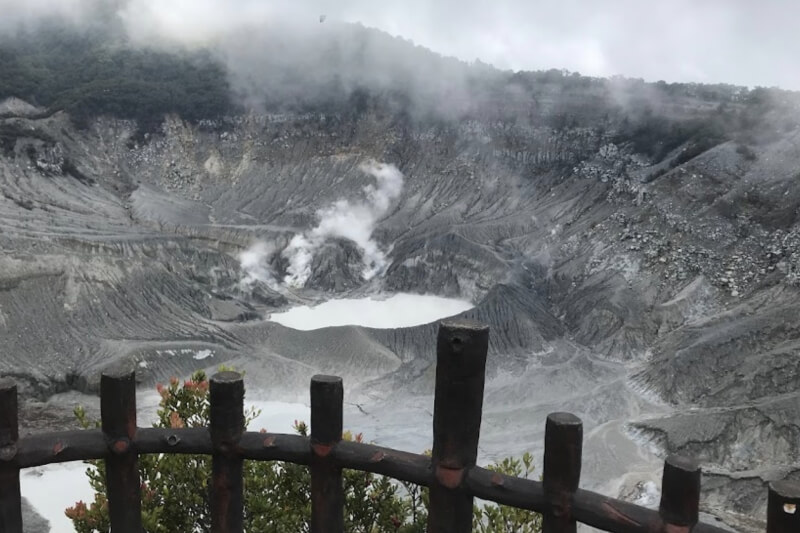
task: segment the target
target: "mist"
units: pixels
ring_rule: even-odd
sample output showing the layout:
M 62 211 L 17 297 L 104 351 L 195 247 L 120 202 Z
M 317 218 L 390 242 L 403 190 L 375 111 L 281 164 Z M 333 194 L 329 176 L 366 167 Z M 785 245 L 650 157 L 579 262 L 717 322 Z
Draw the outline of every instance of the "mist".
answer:
M 366 0 L 289 2 L 245 0 L 179 0 L 168 2 L 157 0 L 0 0 L 0 33 L 45 18 L 55 18 L 79 25 L 89 23 L 101 13 L 113 13 L 131 41 L 148 45 L 214 46 L 230 61 L 234 78 L 244 83 L 248 72 L 236 68 L 269 43 L 292 43 L 282 50 L 281 60 L 303 62 L 324 70 L 331 66 L 314 46 L 327 41 L 326 47 L 344 52 L 349 62 L 334 63 L 345 81 L 362 79 L 351 74 L 378 74 L 380 64 L 375 58 L 393 59 L 391 42 L 366 39 L 363 54 L 347 55 L 347 48 L 358 45 L 361 37 L 336 35 L 343 25 L 363 24 L 455 59 L 448 77 L 464 77 L 458 63 L 486 62 L 500 69 L 533 70 L 563 68 L 588 75 L 606 77 L 616 75 L 677 82 L 728 83 L 750 86 L 778 86 L 788 89 L 800 89 L 800 72 L 794 67 L 800 44 L 794 35 L 800 4 L 776 1 L 758 3 L 720 0 L 701 2 L 682 0 L 654 5 L 633 0 L 613 0 L 597 7 L 576 1 L 545 0 L 533 3 L 514 0 L 501 0 L 490 5 L 472 0 L 457 3 L 450 0 L 432 3 L 419 0 L 374 3 Z M 423 63 L 420 80 L 428 74 Z M 253 81 L 264 76 L 257 69 Z M 385 73 L 376 78 L 387 83 Z

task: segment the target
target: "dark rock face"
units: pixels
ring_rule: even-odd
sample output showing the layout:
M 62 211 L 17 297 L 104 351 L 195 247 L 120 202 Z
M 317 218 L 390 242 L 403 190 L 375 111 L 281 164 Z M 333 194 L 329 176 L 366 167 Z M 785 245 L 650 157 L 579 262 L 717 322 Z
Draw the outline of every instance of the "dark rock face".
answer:
M 316 253 L 311 264 L 311 269 L 315 276 L 304 287 L 332 293 L 344 293 L 358 288 L 363 282 L 362 274 L 363 266 L 360 253 L 350 240 L 336 239 L 323 245 Z
M 555 106 L 555 96 L 542 97 L 533 117 L 489 106 L 483 114 L 445 122 L 399 120 L 390 113 L 237 116 L 212 127 L 193 126 L 171 118 L 146 143 L 133 142 L 134 124 L 98 118 L 88 130 L 76 130 L 62 113 L 40 118 L 17 116 L 1 119 L 0 182 L 0 341 L 4 347 L 0 373 L 17 377 L 27 398 L 42 398 L 67 389 L 95 390 L 101 370 L 119 362 L 136 367 L 144 383 L 228 361 L 274 392 L 304 390 L 309 374 L 336 373 L 363 390 L 390 384 L 414 394 L 429 383 L 436 326 L 381 330 L 347 327 L 300 333 L 262 319 L 271 312 L 291 305 L 384 291 L 429 293 L 470 299 L 477 305 L 464 315 L 491 324 L 489 374 L 493 377 L 514 376 L 513 385 L 489 393 L 506 404 L 525 394 L 527 379 L 557 380 L 558 372 L 572 372 L 573 386 L 615 399 L 626 386 L 655 395 L 678 414 L 637 420 L 635 431 L 668 451 L 698 455 L 712 474 L 706 508 L 754 514 L 764 501 L 745 498 L 769 480 L 800 471 L 798 436 L 800 227 L 798 221 L 797 114 L 793 104 L 780 108 L 782 117 L 796 125 L 776 133 L 757 124 L 748 130 L 752 140 L 700 144 L 689 137 L 674 145 L 649 146 L 630 136 L 626 113 L 598 113 L 577 94 Z M 346 239 L 331 239 L 315 250 L 305 286 L 288 290 L 280 285 L 288 265 L 282 253 L 293 237 L 315 226 L 318 210 L 340 199 L 358 197 L 373 180 L 358 169 L 368 158 L 395 164 L 404 175 L 404 189 L 375 227 L 373 237 L 388 258 L 383 272 L 368 281 L 363 275 L 362 250 Z M 238 255 L 257 239 L 271 244 L 262 264 L 269 276 L 244 288 Z M 679 122 L 689 116 L 709 116 L 718 102 L 687 96 L 681 106 L 662 109 L 664 120 Z M 588 406 L 574 390 L 553 391 L 552 407 L 563 397 L 594 425 L 608 422 L 608 412 Z M 633 420 L 643 411 L 635 400 L 621 414 Z M 211 350 L 213 361 L 192 358 L 191 350 Z M 565 108 L 574 120 L 556 120 Z
M 22 507 L 23 529 L 24 533 L 46 533 L 51 530 L 49 522 L 37 513 L 35 509 L 33 509 L 26 499 L 22 499 Z

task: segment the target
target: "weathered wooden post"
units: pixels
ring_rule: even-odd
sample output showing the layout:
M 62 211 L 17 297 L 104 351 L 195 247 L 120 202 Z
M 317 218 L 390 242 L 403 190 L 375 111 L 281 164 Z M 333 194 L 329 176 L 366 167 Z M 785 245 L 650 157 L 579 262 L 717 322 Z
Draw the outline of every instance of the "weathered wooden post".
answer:
M 22 533 L 21 494 L 20 490 L 19 469 L 16 461 L 19 435 L 18 428 L 18 404 L 16 384 L 10 379 L 0 379 L 0 532 L 7 533 Z
M 108 445 L 109 451 L 106 457 L 106 480 L 112 533 L 142 533 L 140 482 L 138 467 L 138 456 L 133 444 L 137 429 L 136 418 L 135 376 L 133 372 L 103 374 L 101 378 L 101 426 Z
M 670 533 L 680 531 L 689 531 L 698 523 L 701 475 L 701 470 L 697 462 L 693 459 L 675 455 L 671 455 L 666 459 L 663 472 L 661 497 L 659 511 L 662 520 L 664 533 Z
M 795 533 L 800 532 L 800 483 L 785 480 L 770 482 L 769 487 L 767 510 L 767 533 Z
M 312 451 L 310 466 L 311 476 L 311 500 L 312 506 L 311 533 L 342 533 L 344 529 L 344 495 L 342 481 L 342 470 L 336 463 L 331 455 L 334 446 L 341 441 L 343 430 L 343 383 L 340 377 L 321 375 L 314 375 L 311 380 L 310 390 L 311 406 L 311 432 L 310 439 Z
M 433 423 L 433 439 L 432 466 L 435 479 L 430 488 L 430 505 L 427 529 L 428 533 L 467 533 L 472 531 L 473 497 L 460 489 L 466 471 L 476 463 L 482 411 L 489 332 L 488 326 L 470 320 L 456 319 L 441 322 L 438 332 L 436 378 Z
M 543 513 L 543 533 L 575 533 L 577 525 L 572 515 L 573 497 L 578 488 L 581 473 L 583 429 L 581 420 L 573 414 L 560 412 L 548 415 L 546 423 L 543 480 L 543 486 L 545 497 L 553 509 L 552 513 Z
M 243 499 L 243 459 L 237 452 L 236 448 L 245 429 L 244 406 L 244 386 L 242 376 L 235 372 L 225 371 L 213 375 L 210 380 L 210 434 L 213 448 L 212 461 L 212 477 L 210 490 L 211 526 L 212 533 L 242 533 L 244 516 Z

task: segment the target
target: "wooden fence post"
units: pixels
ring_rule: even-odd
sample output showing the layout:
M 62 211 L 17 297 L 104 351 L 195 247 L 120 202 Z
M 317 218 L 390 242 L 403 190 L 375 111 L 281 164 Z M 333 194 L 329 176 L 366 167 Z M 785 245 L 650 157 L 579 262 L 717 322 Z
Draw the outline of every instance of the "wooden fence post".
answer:
M 769 489 L 767 511 L 767 533 L 797 533 L 800 529 L 800 483 L 785 480 L 770 482 Z
M 109 449 L 106 459 L 106 480 L 111 528 L 113 533 L 139 533 L 143 532 L 141 512 L 140 483 L 137 452 L 132 443 L 137 432 L 136 419 L 135 376 L 132 371 L 124 373 L 106 374 L 101 375 L 101 424 Z
M 17 388 L 15 383 L 9 379 L 0 379 L 0 532 L 7 533 L 22 533 L 21 494 L 20 489 L 19 468 L 16 462 L 19 436 L 18 431 L 18 409 Z
M 489 333 L 488 326 L 469 320 L 457 319 L 441 322 L 438 332 L 436 378 L 433 423 L 433 440 L 432 465 L 435 479 L 430 488 L 430 504 L 427 528 L 428 533 L 468 533 L 472 531 L 473 497 L 460 489 L 466 471 L 476 463 L 481 420 Z
M 576 522 L 572 514 L 573 497 L 578 488 L 581 473 L 583 432 L 582 421 L 573 414 L 559 412 L 548 415 L 546 423 L 543 477 L 543 486 L 545 497 L 552 507 L 553 513 L 543 513 L 542 533 L 576 533 Z
M 226 371 L 213 375 L 210 380 L 210 423 L 209 430 L 213 448 L 212 459 L 212 477 L 210 490 L 211 526 L 212 533 L 242 533 L 244 516 L 243 497 L 243 459 L 235 450 L 245 430 L 244 405 L 244 386 L 242 376 L 236 372 Z
M 312 451 L 310 466 L 311 476 L 311 502 L 312 506 L 311 533 L 342 533 L 344 529 L 344 495 L 342 481 L 342 469 L 336 464 L 331 455 L 334 446 L 341 441 L 343 429 L 343 383 L 340 377 L 321 375 L 314 375 L 311 380 L 310 392 L 311 404 L 311 431 L 310 440 Z
M 687 532 L 697 524 L 699 517 L 699 509 L 701 470 L 696 460 L 680 456 L 672 455 L 666 459 L 663 472 L 661 497 L 659 509 L 659 513 L 662 519 L 664 533 L 679 531 L 684 527 Z

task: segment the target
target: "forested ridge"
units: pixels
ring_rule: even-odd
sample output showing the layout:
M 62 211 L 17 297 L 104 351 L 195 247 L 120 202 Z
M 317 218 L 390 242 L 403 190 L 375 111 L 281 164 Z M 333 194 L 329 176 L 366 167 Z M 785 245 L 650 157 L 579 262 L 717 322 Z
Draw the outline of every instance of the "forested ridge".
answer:
M 21 31 L 11 36 L 0 37 L 0 100 L 10 97 L 18 97 L 50 111 L 67 111 L 78 126 L 83 125 L 92 117 L 104 114 L 137 121 L 141 130 L 150 130 L 159 125 L 165 113 L 176 113 L 188 120 L 213 119 L 232 111 L 232 101 L 224 66 L 206 51 L 180 51 L 170 52 L 128 45 L 123 39 L 112 37 L 110 30 L 95 29 L 78 30 L 56 24 L 51 24 L 36 31 Z
M 484 119 L 488 117 L 518 124 L 546 125 L 554 129 L 601 126 L 614 133 L 615 143 L 633 142 L 634 150 L 658 161 L 689 141 L 678 163 L 732 138 L 742 144 L 743 148 L 759 140 L 747 135 L 766 120 L 778 120 L 776 128 L 785 129 L 782 109 L 797 106 L 797 94 L 777 89 L 750 89 L 727 84 L 647 83 L 639 79 L 590 77 L 558 69 L 533 72 L 502 71 L 480 62 L 469 63 L 445 57 L 382 32 L 357 25 L 341 25 L 315 42 L 321 50 L 303 48 L 293 60 L 290 40 L 260 36 L 264 41 L 247 47 L 250 63 L 232 75 L 218 50 L 131 44 L 117 16 L 110 14 L 82 27 L 54 21 L 0 34 L 0 101 L 15 96 L 44 109 L 45 114 L 65 110 L 77 126 L 85 127 L 94 116 L 106 115 L 137 121 L 140 133 L 158 130 L 165 114 L 173 113 L 188 121 L 214 120 L 243 111 L 245 102 L 265 111 L 314 112 L 353 120 L 367 113 L 389 114 L 397 120 Z M 431 72 L 441 72 L 440 79 L 431 79 Z M 232 87 L 233 78 L 241 85 Z

